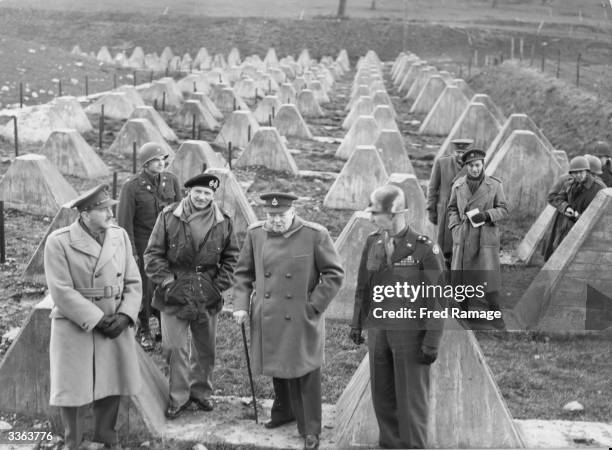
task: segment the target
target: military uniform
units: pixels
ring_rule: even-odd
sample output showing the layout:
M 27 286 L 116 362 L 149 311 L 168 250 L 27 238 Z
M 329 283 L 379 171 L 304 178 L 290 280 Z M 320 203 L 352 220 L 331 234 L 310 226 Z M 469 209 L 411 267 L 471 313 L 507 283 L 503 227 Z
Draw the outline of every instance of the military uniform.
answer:
M 372 400 L 380 431 L 380 446 L 390 448 L 425 448 L 426 444 L 429 409 L 430 366 L 422 361 L 421 351 L 423 347 L 436 353 L 441 338 L 443 325 L 441 319 L 416 318 L 394 319 L 376 319 L 376 308 L 381 307 L 385 310 L 399 310 L 402 306 L 418 312 L 420 308 L 437 309 L 441 307 L 438 299 L 420 297 L 413 302 L 396 298 L 386 298 L 381 302 L 375 302 L 373 292 L 375 286 L 391 286 L 405 282 L 411 285 L 437 285 L 443 281 L 443 257 L 439 247 L 428 238 L 417 234 L 408 226 L 390 239 L 381 230 L 368 235 L 362 254 L 359 268 L 352 325 L 354 329 L 368 328 L 368 346 L 370 365 Z
M 272 410 L 272 422 L 281 424 L 296 418 L 299 432 L 302 436 L 319 435 L 321 431 L 321 392 L 320 369 L 324 359 L 325 323 L 323 313 L 340 288 L 344 275 L 336 250 L 327 230 L 323 226 L 303 220 L 296 216 L 288 230 L 283 233 L 276 233 L 266 227 L 265 222 L 257 222 L 248 228 L 235 272 L 234 299 L 234 311 L 250 311 L 251 327 L 251 345 L 253 369 L 255 373 L 273 376 L 275 399 Z
M 153 291 L 153 285 L 146 275 L 144 269 L 143 254 L 146 248 L 158 214 L 169 204 L 179 201 L 182 197 L 182 192 L 177 178 L 173 173 L 163 172 L 155 176 L 148 175 L 144 169 L 139 173 L 132 176 L 122 186 L 119 198 L 119 204 L 117 208 L 117 223 L 126 230 L 132 244 L 132 251 L 136 258 L 143 282 L 143 291 L 142 308 L 139 316 L 143 331 L 148 332 L 148 322 L 151 315 L 151 302 Z
M 612 159 L 609 158 L 608 157 L 602 165 L 602 172 L 601 178 L 606 187 L 612 187 Z

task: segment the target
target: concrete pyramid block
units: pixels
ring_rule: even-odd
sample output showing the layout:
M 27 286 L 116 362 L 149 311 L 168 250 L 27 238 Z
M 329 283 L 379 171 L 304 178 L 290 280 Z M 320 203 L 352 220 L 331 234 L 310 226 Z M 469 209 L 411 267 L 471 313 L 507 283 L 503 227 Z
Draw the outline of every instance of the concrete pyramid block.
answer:
M 544 265 L 511 313 L 520 329 L 561 332 L 612 329 L 612 300 L 606 298 L 612 290 L 612 279 L 609 275 L 612 270 L 612 257 L 610 251 L 612 244 L 612 235 L 610 225 L 612 218 L 612 188 L 607 188 L 600 191 Z
M 5 381 L 0 387 L 0 402 L 3 406 L 3 410 L 21 414 L 27 417 L 45 416 L 50 418 L 55 423 L 60 423 L 59 408 L 49 406 L 50 383 L 49 378 L 49 344 L 51 329 L 50 313 L 53 306 L 53 300 L 48 295 L 31 312 L 17 337 L 0 364 L 0 378 Z M 150 358 L 140 347 L 136 346 L 143 384 L 141 392 L 134 396 L 122 398 L 119 413 L 120 435 L 134 439 L 149 437 L 161 437 L 165 422 L 164 411 L 168 395 L 168 384 L 161 372 Z M 86 413 L 85 424 L 86 429 L 93 429 L 93 415 Z
M 328 208 L 337 209 L 343 209 L 362 210 L 369 204 L 369 197 L 372 191 L 383 184 L 387 177 L 387 172 L 378 150 L 372 145 L 358 145 L 344 165 L 340 173 L 330 188 L 324 199 L 324 206 Z
M 16 157 L 0 181 L 0 200 L 5 201 L 5 207 L 36 215 L 54 217 L 61 206 L 77 197 L 77 193 L 74 189 L 65 179 L 58 170 L 45 156 L 36 154 L 27 154 Z
M 201 92 L 205 94 L 209 93 L 211 88 L 209 83 L 203 75 L 199 73 L 191 73 L 186 76 L 177 82 L 177 86 L 184 96 L 187 96 L 193 92 Z
M 437 74 L 437 70 L 431 66 L 424 66 L 420 71 L 418 75 L 411 86 L 406 95 L 403 99 L 408 101 L 412 101 L 416 100 L 416 99 L 423 88 L 427 83 L 430 77 Z
M 164 66 L 164 67 L 168 65 L 168 64 L 174 56 L 174 54 L 172 50 L 169 46 L 166 46 L 163 50 L 159 57 L 160 61 Z
M 296 104 L 298 109 L 300 113 L 303 117 L 311 117 L 315 118 L 324 116 L 325 114 L 323 110 L 320 106 L 315 97 L 313 92 L 309 89 L 302 89 L 297 96 Z
M 382 91 L 386 93 L 386 88 L 384 84 L 384 81 L 380 80 L 374 80 L 369 84 L 370 95 L 373 96 L 375 95 L 377 91 Z M 377 104 L 381 104 L 381 102 L 376 102 Z M 385 104 L 387 104 L 386 101 Z
M 18 130 L 18 136 L 20 143 L 35 143 L 44 142 L 54 130 L 59 129 L 68 128 L 63 119 L 48 105 L 41 105 L 19 110 L 12 110 L 11 114 L 17 116 Z M 14 124 L 11 119 L 4 126 L 0 125 L 0 135 L 10 142 L 14 142 Z
M 335 157 L 347 160 L 353 153 L 355 148 L 360 145 L 373 145 L 378 138 L 380 132 L 376 121 L 373 116 L 360 116 L 353 124 L 344 137 L 335 154 Z
M 223 168 L 227 165 L 222 155 L 214 151 L 210 145 L 206 141 L 191 140 L 187 140 L 182 143 L 167 170 L 173 173 L 177 176 L 180 185 L 183 186 L 185 182 L 194 176 L 201 173 L 210 168 Z
M 443 78 L 439 75 L 432 75 L 427 81 L 418 95 L 410 109 L 411 113 L 425 114 L 429 113 L 444 90 L 447 85 Z
M 335 247 L 340 257 L 341 266 L 345 269 L 345 279 L 338 293 L 325 312 L 325 317 L 333 319 L 348 320 L 352 319 L 358 271 L 364 244 L 368 235 L 376 230 L 376 226 L 370 221 L 370 213 L 362 211 L 355 211 L 336 240 Z
M 556 214 L 556 209 L 548 203 L 544 208 L 528 231 L 523 239 L 519 244 L 516 251 L 518 259 L 529 265 L 536 254 L 538 248 L 550 231 Z
M 282 104 L 295 104 L 297 96 L 296 90 L 291 83 L 283 83 L 279 88 L 277 95 Z
M 444 81 L 448 84 L 453 82 L 454 79 L 450 72 L 446 71 L 447 70 L 443 70 L 438 72 L 438 75 L 442 77 Z
M 233 47 L 230 51 L 228 55 L 227 61 L 227 65 L 232 66 L 236 65 L 240 65 L 241 61 L 241 58 L 239 50 L 235 47 Z
M 103 105 L 105 118 L 110 118 L 118 120 L 123 120 L 128 119 L 133 112 L 135 108 L 125 92 L 110 92 L 97 100 L 93 103 L 86 107 L 85 111 L 89 114 L 101 114 L 101 109 Z
M 146 119 L 129 119 L 122 127 L 119 131 L 115 139 L 108 150 L 111 153 L 131 158 L 133 154 L 133 145 L 135 142 L 138 150 L 144 143 L 151 142 L 155 142 L 163 146 L 170 154 L 170 160 L 174 156 L 174 152 L 164 139 L 160 132 Z
M 486 150 L 487 154 L 485 159 L 485 163 L 491 161 L 496 154 L 510 136 L 515 130 L 527 130 L 533 132 L 540 139 L 547 149 L 551 152 L 553 151 L 553 147 L 550 142 L 529 116 L 525 114 L 511 114 L 503 124 L 502 128 L 493 141 Z
M 398 126 L 396 121 L 392 109 L 387 105 L 379 105 L 374 109 L 373 116 L 378 124 L 379 130 L 388 129 L 399 130 Z
M 159 56 L 155 53 L 151 54 L 146 54 L 145 57 L 145 65 L 147 69 L 154 71 L 161 71 L 165 70 L 166 67 L 162 65 L 160 61 Z
M 224 115 L 217 107 L 207 94 L 200 92 L 195 92 L 190 95 L 189 99 L 196 100 L 200 101 L 204 109 L 208 111 L 217 121 L 224 121 Z
M 350 111 L 354 107 L 355 103 L 359 100 L 361 96 L 370 96 L 371 93 L 368 84 L 362 84 L 360 85 L 356 85 L 352 93 L 351 94 L 351 98 L 345 108 L 345 111 Z
M 182 93 L 173 79 L 164 78 L 154 81 L 149 87 L 144 89 L 141 93 L 142 97 L 147 104 L 152 105 L 156 104 L 160 110 L 163 106 L 165 110 L 173 111 L 178 109 L 181 105 L 183 101 L 183 97 Z
M 407 93 L 411 88 L 413 84 L 416 79 L 420 74 L 422 69 L 427 66 L 427 61 L 418 61 L 411 64 L 410 69 L 406 73 L 397 90 L 400 95 Z
M 134 107 L 144 106 L 145 102 L 139 92 L 134 86 L 128 85 L 122 85 L 117 88 L 115 92 L 121 92 L 125 93 L 128 100 Z
M 569 160 L 567 154 L 564 150 L 553 150 L 553 157 L 554 155 L 561 168 L 561 172 L 566 174 L 569 170 Z
M 220 181 L 220 185 L 215 194 L 215 200 L 230 216 L 233 220 L 234 230 L 240 245 L 241 245 L 246 234 L 247 227 L 251 224 L 258 220 L 245 194 L 233 173 L 229 169 L 221 168 L 210 168 L 205 172 L 213 174 L 218 177 Z
M 268 73 L 270 76 L 279 86 L 286 82 L 288 77 L 291 78 L 296 78 L 294 73 L 293 76 L 289 76 L 287 72 L 292 73 L 291 67 L 284 65 L 279 66 L 281 67 L 273 67 L 268 69 Z
M 303 118 L 295 105 L 291 104 L 282 104 L 275 116 L 272 124 L 282 136 L 291 137 L 295 137 L 303 139 L 312 139 L 312 134 Z
M 395 118 L 396 114 L 392 101 L 385 89 L 380 90 L 376 90 L 372 96 L 372 100 L 375 106 L 375 107 L 381 105 L 388 106 L 391 110 Z
M 291 84 L 292 84 L 296 91 L 296 92 L 300 92 L 301 90 L 306 89 L 307 83 L 304 77 L 302 76 L 298 76 L 293 80 Z
M 132 53 L 129 58 L 128 62 L 130 67 L 143 69 L 145 66 L 145 55 L 142 47 L 138 46 L 133 49 Z
M 232 112 L 235 109 L 239 110 L 248 111 L 249 109 L 243 99 L 237 95 L 232 88 L 223 88 L 218 94 L 215 98 L 211 98 L 219 110 L 224 113 Z
M 84 133 L 92 131 L 94 130 L 82 107 L 75 97 L 69 96 L 55 98 L 50 104 L 52 109 L 64 122 L 68 128 L 74 129 L 80 133 Z
M 269 48 L 263 61 L 266 66 L 271 67 L 277 66 L 279 63 L 276 53 L 275 49 L 273 48 Z
M 448 135 L 457 121 L 468 105 L 469 101 L 460 88 L 452 85 L 447 85 L 434 104 L 422 123 L 419 129 L 419 134 L 442 136 Z
M 180 71 L 183 72 L 191 72 L 193 69 L 193 59 L 189 53 L 185 53 L 182 58 L 180 64 Z
M 470 87 L 464 79 L 460 78 L 457 78 L 453 80 L 453 84 L 460 88 L 464 95 L 469 99 L 473 98 L 474 94 L 473 90 Z
M 257 98 L 261 98 L 264 94 L 272 95 L 273 93 L 277 93 L 280 89 L 279 84 L 274 78 L 267 74 L 262 74 L 260 78 L 255 81 L 257 92 Z M 284 72 L 276 70 L 281 73 L 280 75 L 284 76 Z M 289 83 L 293 90 L 294 90 L 293 86 Z
M 484 149 L 488 148 L 501 129 L 501 125 L 484 104 L 480 103 L 470 103 L 459 118 L 438 151 L 436 158 L 447 155 L 451 144 L 451 140 L 462 138 L 474 139 L 474 147 Z
M 59 169 L 60 173 L 66 175 L 70 175 L 82 178 L 96 178 L 109 176 L 110 172 L 107 166 L 102 160 L 93 150 L 81 135 L 75 129 L 62 129 L 53 131 L 42 147 L 40 153 Z
M 336 59 L 336 61 L 340 64 L 342 68 L 345 72 L 349 70 L 350 70 L 350 62 L 347 51 L 343 48 L 339 53 Z
M 237 147 L 244 148 L 248 143 L 254 134 L 259 129 L 259 125 L 252 113 L 248 110 L 235 110 L 229 117 L 222 127 L 214 142 L 219 145 L 226 146 L 231 142 L 233 147 Z
M 274 95 L 266 95 L 258 104 L 253 114 L 258 123 L 262 125 L 269 125 L 279 109 L 280 109 L 281 103 L 278 97 Z
M 196 130 L 198 126 L 204 129 L 211 130 L 216 130 L 220 128 L 220 124 L 215 119 L 209 111 L 205 109 L 198 100 L 187 100 L 180 108 L 174 116 L 174 122 L 184 129 L 192 129 L 195 120 L 195 124 Z
M 256 86 L 254 80 L 251 78 L 243 78 L 237 82 L 234 86 L 234 90 L 238 96 L 244 99 L 255 99 L 256 95 Z
M 447 319 L 436 362 L 431 367 L 430 404 L 427 448 L 525 448 L 524 439 L 513 418 L 486 362 L 477 340 L 472 331 L 463 329 L 454 319 Z M 366 355 L 336 404 L 336 418 L 334 444 L 339 448 L 378 448 L 378 427 L 372 405 L 368 355 Z
M 430 238 L 434 238 L 433 233 L 433 225 L 427 220 L 426 199 L 416 175 L 408 173 L 391 173 L 385 184 L 391 184 L 397 186 L 403 190 L 405 197 L 407 210 L 405 214 L 408 224 L 418 233 L 426 235 Z
M 96 56 L 96 59 L 104 63 L 111 64 L 113 63 L 113 59 L 111 54 L 106 46 L 103 46 L 98 52 Z
M 211 59 L 207 49 L 205 47 L 201 47 L 198 51 L 194 60 L 194 66 L 196 69 L 205 70 L 210 68 L 210 61 Z
M 120 67 L 129 67 L 129 62 L 126 54 L 123 51 L 116 54 L 113 60 L 114 63 Z
M 472 103 L 481 103 L 485 105 L 497 120 L 501 124 L 505 123 L 506 119 L 505 115 L 503 113 L 499 107 L 493 102 L 489 95 L 480 93 L 473 96 L 470 101 Z
M 547 202 L 547 196 L 552 186 L 561 174 L 561 168 L 556 159 L 545 145 L 533 132 L 524 130 L 515 130 L 486 167 L 486 175 L 494 176 L 502 180 L 509 209 L 515 211 L 520 215 L 537 216 L 544 208 Z
M 374 104 L 370 96 L 360 96 L 358 100 L 352 107 L 349 113 L 346 117 L 341 126 L 342 128 L 346 130 L 350 129 L 354 122 L 361 116 L 369 116 L 373 114 L 374 108 Z
M 297 60 L 297 63 L 301 65 L 304 68 L 310 67 L 310 66 L 312 62 L 309 53 L 308 49 L 303 49 L 300 54 Z
M 151 106 L 146 105 L 144 106 L 139 106 L 135 108 L 129 119 L 147 119 L 160 133 L 166 141 L 177 142 L 178 138 L 173 130 L 169 127 L 160 113 Z
M 43 238 L 40 242 L 30 259 L 23 274 L 24 279 L 35 284 L 45 285 L 46 281 L 44 267 L 44 247 L 48 236 L 55 230 L 68 226 L 78 218 L 78 211 L 73 208 L 69 208 L 65 206 L 61 206 L 60 208 L 47 229 Z
M 260 127 L 235 163 L 235 167 L 262 166 L 272 170 L 289 172 L 294 175 L 298 175 L 298 168 L 292 156 L 277 129 L 273 127 Z
M 380 151 L 380 155 L 387 173 L 399 173 L 414 174 L 414 170 L 405 148 L 402 136 L 397 129 L 381 129 L 378 139 L 375 141 L 374 146 Z

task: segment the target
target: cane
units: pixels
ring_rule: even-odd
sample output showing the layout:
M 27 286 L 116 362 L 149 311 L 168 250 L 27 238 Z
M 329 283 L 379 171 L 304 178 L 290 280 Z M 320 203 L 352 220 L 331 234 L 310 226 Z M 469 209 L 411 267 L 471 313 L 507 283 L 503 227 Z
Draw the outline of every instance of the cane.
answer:
M 245 327 L 244 323 L 241 323 L 241 328 L 243 341 L 245 352 L 247 366 L 249 378 L 253 401 L 253 405 L 255 418 L 255 422 L 258 423 L 258 418 L 256 398 L 255 394 L 254 385 L 252 374 L 250 360 L 247 343 Z

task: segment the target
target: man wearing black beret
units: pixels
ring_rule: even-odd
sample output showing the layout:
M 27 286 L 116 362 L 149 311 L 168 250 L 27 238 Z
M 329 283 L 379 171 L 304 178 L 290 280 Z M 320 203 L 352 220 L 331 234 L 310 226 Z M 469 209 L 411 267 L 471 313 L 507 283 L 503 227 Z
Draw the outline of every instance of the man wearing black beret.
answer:
M 212 375 L 214 366 L 217 314 L 222 308 L 223 302 L 221 292 L 229 288 L 232 282 L 233 270 L 238 257 L 238 250 L 231 219 L 214 201 L 214 195 L 219 186 L 219 178 L 209 174 L 199 174 L 184 183 L 189 192 L 184 199 L 165 208 L 158 217 L 144 255 L 146 273 L 157 286 L 153 300 L 153 306 L 161 311 L 162 349 L 169 367 L 169 401 L 165 417 L 175 419 L 193 402 L 204 411 L 212 411 Z

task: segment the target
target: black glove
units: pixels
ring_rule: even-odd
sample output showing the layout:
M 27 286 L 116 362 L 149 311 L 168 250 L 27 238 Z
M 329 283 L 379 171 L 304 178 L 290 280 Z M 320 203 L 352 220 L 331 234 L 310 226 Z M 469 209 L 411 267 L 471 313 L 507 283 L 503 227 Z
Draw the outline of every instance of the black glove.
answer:
M 354 345 L 359 345 L 364 344 L 365 340 L 362 335 L 362 330 L 359 328 L 351 328 L 349 335 L 349 338 L 356 344 Z
M 474 223 L 489 222 L 490 220 L 490 215 L 486 212 L 480 212 L 472 216 L 472 220 Z
M 421 364 L 430 365 L 437 360 L 437 351 L 435 351 L 429 350 L 425 351 L 421 348 L 418 352 L 418 357 L 419 361 Z
M 120 335 L 130 324 L 131 321 L 129 317 L 124 314 L 120 313 L 112 316 L 112 321 L 111 323 L 104 332 L 105 335 L 110 338 L 113 339 Z
M 104 334 L 109 326 L 113 321 L 112 316 L 110 315 L 104 315 L 96 325 L 94 328 Z
M 433 225 L 437 225 L 438 223 L 437 214 L 435 213 L 437 212 L 431 211 L 428 212 L 429 220 Z

